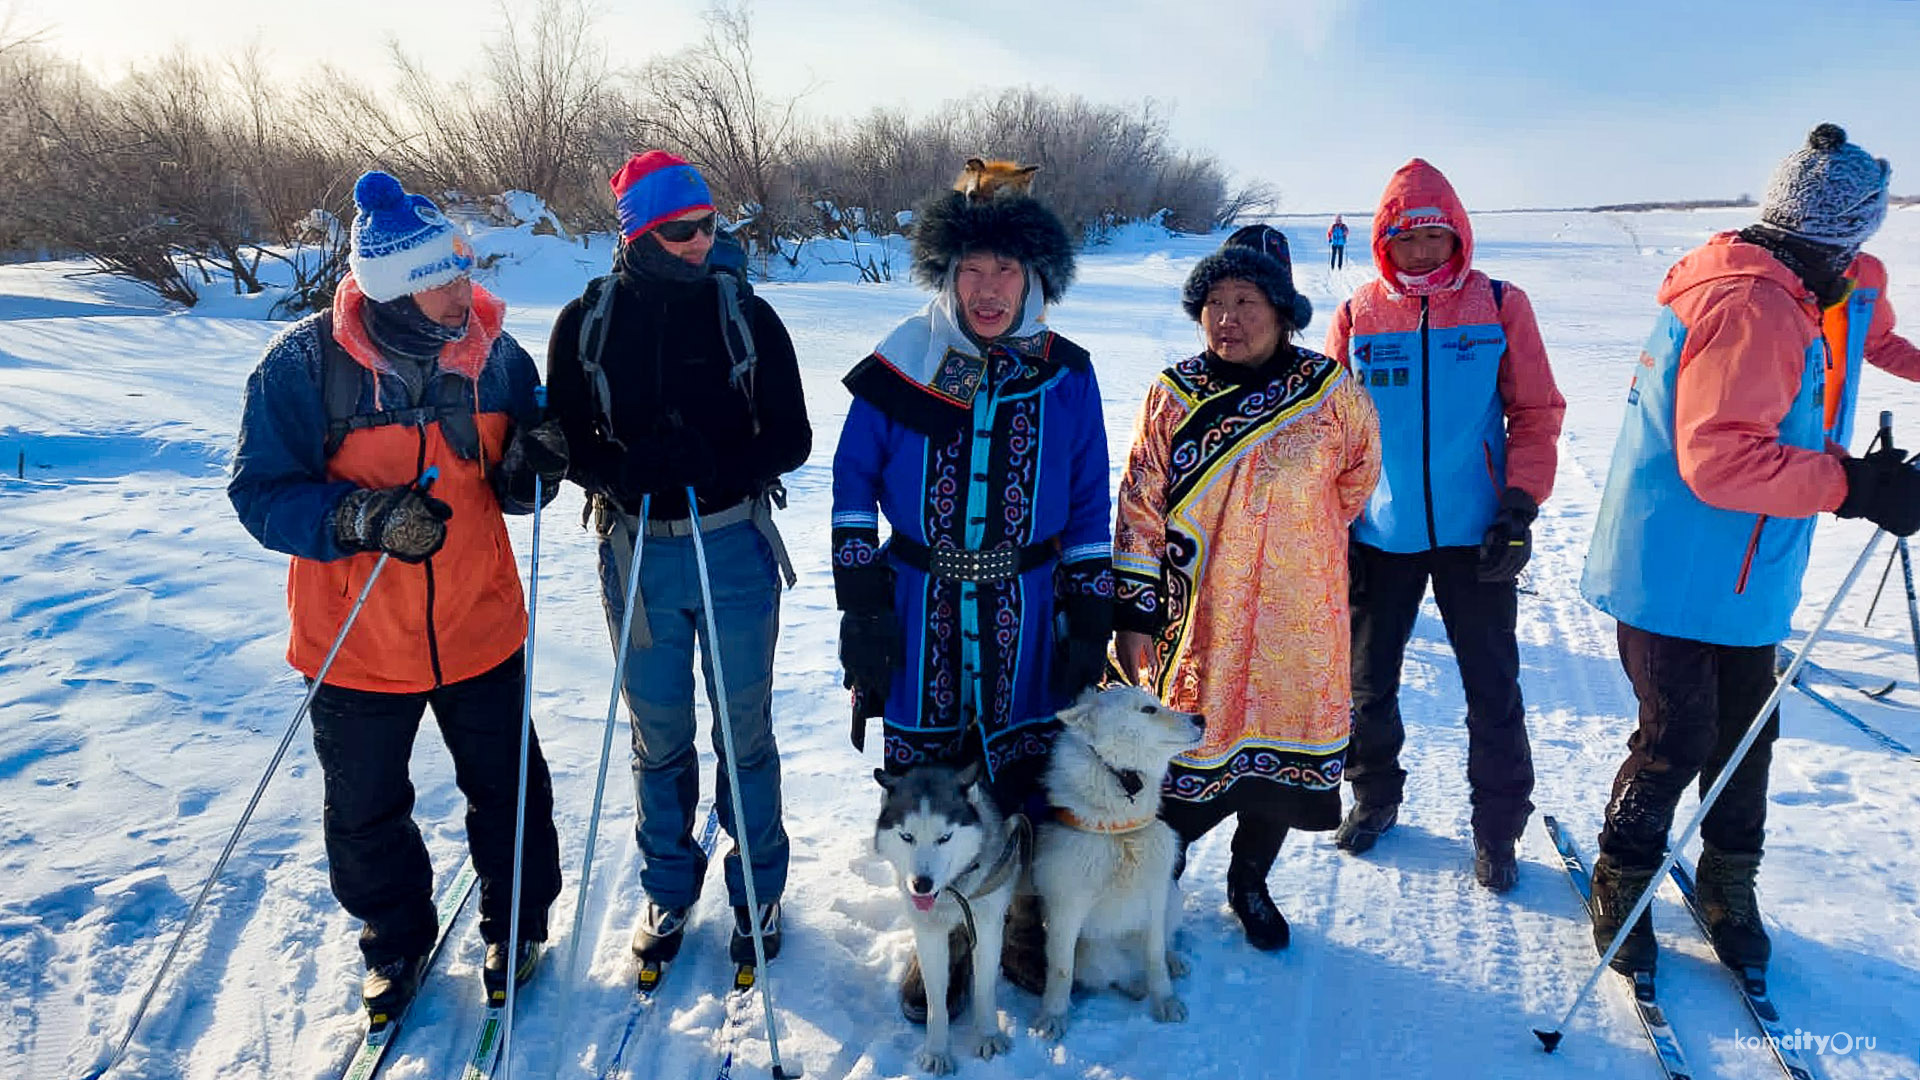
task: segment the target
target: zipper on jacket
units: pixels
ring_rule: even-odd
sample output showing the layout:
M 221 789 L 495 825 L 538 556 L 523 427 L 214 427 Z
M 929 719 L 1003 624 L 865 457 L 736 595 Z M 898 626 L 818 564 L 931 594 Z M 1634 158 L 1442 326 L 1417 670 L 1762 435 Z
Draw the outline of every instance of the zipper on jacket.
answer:
M 430 664 L 435 687 L 443 686 L 443 679 L 434 620 L 435 580 L 432 557 L 430 555 L 423 563 L 426 581 L 426 625 Z M 422 423 L 417 425 L 418 447 L 415 474 L 416 478 L 424 474 L 427 444 L 426 425 Z
M 1422 416 L 1421 434 L 1422 468 L 1427 530 L 1430 550 L 1439 547 L 1435 522 L 1431 460 L 1431 393 L 1429 335 L 1429 297 L 1422 296 L 1419 325 L 1420 335 Z
M 1736 595 L 1744 595 L 1763 529 L 1768 520 L 1768 516 L 1763 514 L 1757 518 L 1747 549 L 1743 558 L 1735 590 Z

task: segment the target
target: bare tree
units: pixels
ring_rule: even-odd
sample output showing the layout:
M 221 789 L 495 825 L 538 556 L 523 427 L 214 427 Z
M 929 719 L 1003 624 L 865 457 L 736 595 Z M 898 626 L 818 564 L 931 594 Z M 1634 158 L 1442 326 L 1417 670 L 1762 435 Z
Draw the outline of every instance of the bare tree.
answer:
M 649 141 L 675 149 L 699 167 L 727 200 L 744 211 L 750 238 L 776 248 L 786 228 L 796 222 L 801 204 L 792 182 L 791 167 L 800 134 L 798 107 L 802 94 L 776 101 L 761 88 L 755 69 L 749 12 L 745 2 L 719 3 L 706 12 L 707 32 L 702 42 L 672 57 L 651 64 L 640 74 L 643 106 L 642 129 Z

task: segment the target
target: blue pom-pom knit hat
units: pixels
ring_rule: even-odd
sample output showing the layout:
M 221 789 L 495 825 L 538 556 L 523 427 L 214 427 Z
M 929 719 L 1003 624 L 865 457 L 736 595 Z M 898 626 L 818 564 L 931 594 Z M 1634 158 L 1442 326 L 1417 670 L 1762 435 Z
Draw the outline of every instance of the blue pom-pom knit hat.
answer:
M 396 177 L 375 169 L 360 176 L 354 188 L 356 212 L 352 225 L 348 264 L 362 292 L 372 301 L 384 303 L 443 286 L 469 274 L 474 264 L 472 250 L 458 228 L 426 197 L 406 192 Z

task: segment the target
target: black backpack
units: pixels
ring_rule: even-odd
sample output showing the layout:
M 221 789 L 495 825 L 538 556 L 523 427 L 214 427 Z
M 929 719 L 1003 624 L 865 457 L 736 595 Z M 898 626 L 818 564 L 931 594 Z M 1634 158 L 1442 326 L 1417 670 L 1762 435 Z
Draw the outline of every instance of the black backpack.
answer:
M 749 321 L 745 315 L 743 298 L 753 295 L 747 278 L 745 250 L 735 238 L 724 232 L 717 232 L 708 263 L 718 291 L 722 331 L 732 362 L 728 382 L 746 397 L 753 431 L 759 433 L 755 385 L 757 350 Z M 614 435 L 611 392 L 601 360 L 619 275 L 609 274 L 590 280 L 582 296 L 583 316 L 577 355 L 606 440 L 623 451 L 627 449 Z

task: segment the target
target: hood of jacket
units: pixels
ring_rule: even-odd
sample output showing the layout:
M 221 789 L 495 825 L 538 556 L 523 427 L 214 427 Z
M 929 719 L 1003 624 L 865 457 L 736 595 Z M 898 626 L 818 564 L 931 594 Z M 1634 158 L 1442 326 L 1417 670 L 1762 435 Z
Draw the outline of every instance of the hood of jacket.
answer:
M 1790 296 L 1807 304 L 1812 304 L 1812 295 L 1800 278 L 1763 247 L 1741 240 L 1736 232 L 1724 232 L 1714 236 L 1704 245 L 1688 253 L 1670 268 L 1657 293 L 1657 302 L 1668 307 L 1683 293 L 1713 281 L 1743 277 L 1768 280 L 1779 284 Z
M 1372 250 L 1382 280 L 1394 294 L 1403 291 L 1387 246 L 1394 235 L 1407 229 L 1428 225 L 1444 225 L 1457 236 L 1457 248 L 1443 289 L 1456 288 L 1465 281 L 1471 268 L 1474 242 L 1469 216 L 1451 184 L 1439 170 L 1421 158 L 1411 159 L 1393 174 L 1384 190 L 1373 219 Z

